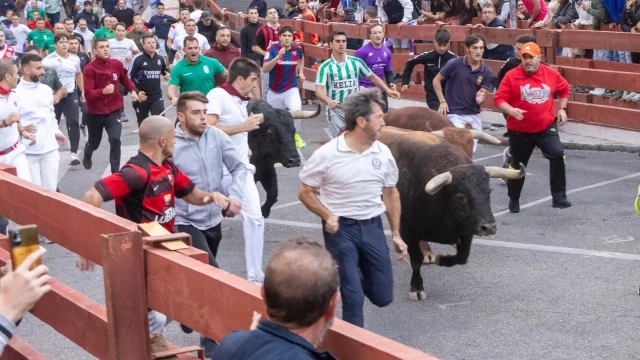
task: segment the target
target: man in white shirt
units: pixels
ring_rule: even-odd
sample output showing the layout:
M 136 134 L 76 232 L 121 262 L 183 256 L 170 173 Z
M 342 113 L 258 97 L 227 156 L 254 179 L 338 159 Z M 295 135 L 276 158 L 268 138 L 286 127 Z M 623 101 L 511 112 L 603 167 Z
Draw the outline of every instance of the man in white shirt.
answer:
M 264 281 L 264 274 L 262 270 L 262 262 L 264 242 L 264 218 L 261 212 L 259 194 L 254 180 L 255 166 L 249 163 L 250 152 L 248 142 L 248 132 L 258 129 L 259 124 L 263 121 L 261 115 L 247 115 L 247 106 L 250 92 L 257 88 L 261 70 L 254 62 L 247 58 L 239 58 L 234 61 L 229 68 L 228 82 L 210 91 L 207 95 L 207 123 L 218 128 L 231 137 L 242 160 L 247 167 L 247 175 L 242 197 L 242 207 L 241 211 L 245 241 L 245 253 L 247 269 L 247 280 L 259 284 Z
M 206 37 L 196 32 L 197 27 L 195 20 L 189 19 L 185 22 L 184 27 L 186 34 L 176 37 L 174 42 L 172 44 L 171 49 L 176 51 L 173 64 L 175 64 L 184 57 L 184 40 L 187 36 L 191 36 L 195 37 L 198 41 L 200 48 L 201 53 L 204 53 L 211 48 L 209 42 Z
M 202 8 L 203 6 L 203 1 L 201 0 L 194 0 L 193 3 L 194 11 L 190 13 L 189 17 L 197 23 L 200 19 L 203 12 Z
M 123 63 L 125 69 L 129 70 L 133 56 L 138 54 L 140 52 L 133 40 L 125 38 L 126 32 L 126 26 L 122 23 L 117 23 L 115 26 L 116 39 L 109 39 L 109 43 L 111 51 L 111 58 L 116 59 Z M 121 121 L 126 122 L 128 121 L 123 108 L 121 111 Z M 124 88 L 120 83 L 119 88 L 120 93 L 124 95 Z
M 16 168 L 16 174 L 20 178 L 31 182 L 31 175 L 28 162 L 25 153 L 25 147 L 20 141 L 21 136 L 31 141 L 35 141 L 35 135 L 30 133 L 24 129 L 20 123 L 20 116 L 17 101 L 17 94 L 12 90 L 16 88 L 19 78 L 17 66 L 10 59 L 0 59 L 0 163 L 8 164 Z
M 385 103 L 378 88 L 371 88 L 349 94 L 342 103 L 346 132 L 315 151 L 305 164 L 299 175 L 302 185 L 299 191 L 299 199 L 310 211 L 322 218 L 325 246 L 339 265 L 340 287 L 343 306 L 343 320 L 360 327 L 364 326 L 363 306 L 365 295 L 375 305 L 381 307 L 389 305 L 393 299 L 393 278 L 391 262 L 380 215 L 386 212 L 392 234 L 392 241 L 397 252 L 401 253 L 400 261 L 407 258 L 407 247 L 400 236 L 400 198 L 396 185 L 398 178 L 398 170 L 391 152 L 387 146 L 377 140 L 380 129 L 384 126 L 383 110 Z
M 30 170 L 32 182 L 49 190 L 56 191 L 60 159 L 58 151 L 58 142 L 64 145 L 67 140 L 58 127 L 54 112 L 53 96 L 51 88 L 39 82 L 44 73 L 44 68 L 41 57 L 34 54 L 25 54 L 21 60 L 21 65 L 23 76 L 16 89 L 17 103 L 22 125 L 34 125 L 36 129 L 36 143 L 23 138 L 22 144 L 26 146 L 26 155 Z
M 91 57 L 92 42 L 94 37 L 94 33 L 88 29 L 87 21 L 83 18 L 78 20 L 77 27 L 74 32 L 81 35 L 84 39 L 85 47 L 87 51 L 85 52 Z
M 66 89 L 67 93 L 65 97 L 61 98 L 59 102 L 55 104 L 55 117 L 59 123 L 62 114 L 64 113 L 68 133 L 70 140 L 71 160 L 69 164 L 75 166 L 81 164 L 77 155 L 79 144 L 80 132 L 79 123 L 80 101 L 85 102 L 83 94 L 78 98 L 77 86 L 82 94 L 84 93 L 84 84 L 79 56 L 68 53 L 69 43 L 69 39 L 76 39 L 71 35 L 57 33 L 54 37 L 55 51 L 47 56 L 42 61 L 42 65 L 55 69 L 62 84 Z
M 167 38 L 166 44 L 167 48 L 171 49 L 174 41 L 178 37 L 186 34 L 185 25 L 186 21 L 190 19 L 190 15 L 189 10 L 185 8 L 179 11 L 179 21 L 171 26 Z
M 18 43 L 14 47 L 16 54 L 18 60 L 22 55 L 25 47 L 26 41 L 28 35 L 31 30 L 25 25 L 19 23 L 20 19 L 18 14 L 14 13 L 11 18 L 11 26 L 9 26 L 9 30 L 13 33 Z

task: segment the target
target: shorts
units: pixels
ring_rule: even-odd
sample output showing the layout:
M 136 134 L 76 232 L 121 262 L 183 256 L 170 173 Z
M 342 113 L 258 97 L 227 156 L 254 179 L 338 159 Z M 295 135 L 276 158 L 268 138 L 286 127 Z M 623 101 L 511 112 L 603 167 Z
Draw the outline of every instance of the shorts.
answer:
M 329 125 L 329 131 L 331 138 L 335 138 L 339 136 L 341 130 L 344 126 L 344 114 L 340 108 L 333 109 L 327 108 L 327 117 Z
M 165 57 L 167 56 L 166 47 L 166 39 L 162 39 L 158 38 L 158 47 L 157 51 L 159 55 Z
M 301 110 L 301 100 L 299 92 L 299 88 L 295 87 L 280 93 L 270 90 L 267 95 L 266 101 L 274 108 L 280 109 L 297 110 Z
M 478 114 L 466 115 L 451 114 L 447 114 L 447 116 L 452 123 L 453 123 L 455 127 L 460 128 L 465 128 L 467 124 L 471 125 L 472 129 L 483 131 L 482 122 Z M 473 149 L 474 153 L 476 151 L 477 147 L 478 140 L 474 140 L 474 144 Z

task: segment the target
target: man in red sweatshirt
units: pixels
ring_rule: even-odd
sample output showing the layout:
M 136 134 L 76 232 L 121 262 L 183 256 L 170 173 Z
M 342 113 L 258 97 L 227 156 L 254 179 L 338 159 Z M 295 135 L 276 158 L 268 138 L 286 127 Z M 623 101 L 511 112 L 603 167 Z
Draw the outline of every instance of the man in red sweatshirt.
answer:
M 127 70 L 119 60 L 110 58 L 110 52 L 109 41 L 105 39 L 96 39 L 93 43 L 95 59 L 86 66 L 83 72 L 85 96 L 86 100 L 87 114 L 88 141 L 85 147 L 83 161 L 84 169 L 92 169 L 92 153 L 99 147 L 102 137 L 103 129 L 107 131 L 110 148 L 110 158 L 111 172 L 116 173 L 120 170 L 121 143 L 120 139 L 122 127 L 120 120 L 120 111 L 124 107 L 123 96 L 118 90 L 118 83 L 124 87 L 126 92 L 131 92 L 132 102 L 138 102 L 138 97 L 134 85 L 128 76 Z
M 567 120 L 567 105 L 570 88 L 568 82 L 554 69 L 542 63 L 540 48 L 533 41 L 523 45 L 521 50 L 522 64 L 506 74 L 494 98 L 494 105 L 508 115 L 507 124 L 512 158 L 509 168 L 519 169 L 521 164 L 526 166 L 535 147 L 539 147 L 543 154 L 550 162 L 550 183 L 553 207 L 562 209 L 572 206 L 566 196 L 565 156 L 558 132 L 558 125 L 564 125 Z M 523 179 L 508 180 L 509 209 L 512 214 L 520 211 L 519 200 L 524 181 Z M 555 112 L 554 94 L 558 93 L 559 111 Z

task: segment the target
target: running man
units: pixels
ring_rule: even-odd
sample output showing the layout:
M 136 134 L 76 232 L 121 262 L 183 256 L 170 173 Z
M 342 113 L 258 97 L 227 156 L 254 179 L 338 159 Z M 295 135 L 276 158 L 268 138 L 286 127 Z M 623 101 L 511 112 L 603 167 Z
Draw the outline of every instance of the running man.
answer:
M 331 33 L 328 40 L 333 53 L 330 59 L 326 60 L 319 68 L 316 83 L 316 97 L 328 105 L 327 118 L 329 122 L 329 129 L 331 137 L 334 138 L 338 136 L 342 127 L 344 126 L 344 115 L 340 107 L 340 105 L 348 95 L 359 90 L 359 84 L 358 77 L 366 77 L 377 87 L 381 89 L 389 96 L 395 99 L 399 99 L 400 95 L 397 91 L 390 89 L 385 82 L 372 72 L 369 68 L 361 59 L 346 54 L 347 34 L 342 31 L 336 31 Z
M 294 32 L 291 26 L 285 26 L 279 29 L 279 42 L 269 47 L 264 59 L 263 72 L 269 74 L 269 91 L 267 95 L 267 102 L 273 107 L 278 109 L 301 110 L 302 106 L 298 86 L 298 77 L 301 81 L 305 80 L 303 69 L 304 57 L 302 48 L 293 41 Z M 294 123 L 296 131 L 294 138 L 296 143 L 296 147 L 302 149 L 307 145 L 299 134 L 302 119 L 294 119 Z
M 384 27 L 380 24 L 375 24 L 369 27 L 369 34 L 370 42 L 364 45 L 355 52 L 354 56 L 363 60 L 373 73 L 386 82 L 392 90 L 396 90 L 393 80 L 392 55 L 391 51 L 384 45 L 385 37 Z M 359 77 L 359 87 L 369 88 L 376 87 L 367 77 Z M 385 92 L 382 94 L 386 105 L 382 112 L 387 112 L 388 108 L 388 100 Z

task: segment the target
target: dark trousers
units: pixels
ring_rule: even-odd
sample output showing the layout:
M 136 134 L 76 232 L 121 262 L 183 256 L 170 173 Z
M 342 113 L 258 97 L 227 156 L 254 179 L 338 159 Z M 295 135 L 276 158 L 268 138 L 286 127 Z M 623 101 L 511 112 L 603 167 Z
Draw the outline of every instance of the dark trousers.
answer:
M 136 112 L 137 121 L 139 127 L 142 121 L 151 115 L 158 115 L 162 113 L 164 109 L 164 102 L 162 97 L 156 99 L 148 99 L 143 102 L 133 102 L 133 107 Z
M 192 239 L 192 246 L 208 253 L 209 265 L 219 268 L 218 264 L 216 260 L 219 245 L 222 239 L 221 223 L 216 226 L 205 230 L 201 230 L 191 225 L 177 225 L 177 231 L 186 233 L 190 235 Z
M 72 153 L 77 153 L 79 145 L 80 132 L 79 127 L 79 115 L 80 109 L 78 93 L 76 91 L 69 93 L 56 104 L 54 106 L 55 116 L 59 124 L 61 117 L 61 115 L 64 114 L 69 137 L 70 145 Z
M 47 11 L 47 18 L 52 26 L 60 21 L 60 12 L 52 13 L 48 13 Z
M 343 307 L 343 320 L 360 327 L 364 327 L 363 305 L 365 296 L 375 305 L 381 307 L 389 305 L 393 299 L 393 279 L 392 268 L 389 251 L 380 216 L 371 219 L 359 221 L 340 217 L 338 233 L 330 234 L 323 230 L 325 246 L 337 263 L 339 269 L 340 283 L 340 289 Z
M 120 110 L 117 110 L 111 113 L 103 115 L 87 114 L 87 118 L 88 142 L 85 147 L 85 156 L 90 158 L 93 152 L 98 149 L 102 138 L 103 129 L 106 130 L 110 147 L 110 156 L 109 156 L 112 174 L 118 172 L 120 168 L 121 144 L 120 136 L 121 138 L 122 125 L 120 121 Z
M 76 5 L 76 1 L 68 0 L 67 1 L 63 3 L 65 13 L 68 17 L 72 17 L 74 18 L 76 17 L 78 12 L 75 7 Z
M 438 99 L 436 98 L 434 99 L 430 98 L 427 94 L 426 101 L 426 102 L 428 106 L 431 110 L 438 111 L 440 104 Z
M 556 122 L 553 122 L 548 128 L 541 132 L 537 133 L 521 133 L 509 131 L 510 148 L 510 152 L 512 159 L 510 167 L 520 169 L 519 163 L 523 163 L 526 167 L 533 151 L 536 146 L 542 151 L 543 156 L 549 160 L 550 164 L 550 186 L 552 196 L 566 196 L 566 186 L 565 159 L 562 145 L 559 136 Z M 511 199 L 519 199 L 524 184 L 525 178 L 508 181 L 508 194 Z

